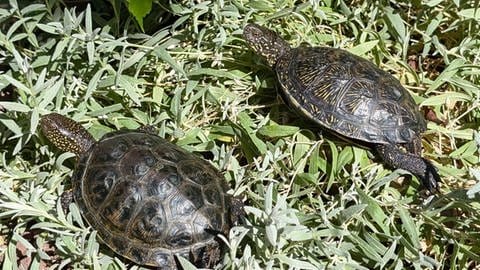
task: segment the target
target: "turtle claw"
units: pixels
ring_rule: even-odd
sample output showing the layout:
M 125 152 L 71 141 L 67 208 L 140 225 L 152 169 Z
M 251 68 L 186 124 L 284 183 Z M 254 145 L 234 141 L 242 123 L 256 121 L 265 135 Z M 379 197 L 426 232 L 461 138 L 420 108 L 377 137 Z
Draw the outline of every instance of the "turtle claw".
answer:
M 435 166 L 432 165 L 430 161 L 427 160 L 422 158 L 425 164 L 425 172 L 423 176 L 419 176 L 420 180 L 421 180 L 424 187 L 432 194 L 434 193 L 439 192 L 439 186 L 438 184 L 441 180 L 437 170 Z

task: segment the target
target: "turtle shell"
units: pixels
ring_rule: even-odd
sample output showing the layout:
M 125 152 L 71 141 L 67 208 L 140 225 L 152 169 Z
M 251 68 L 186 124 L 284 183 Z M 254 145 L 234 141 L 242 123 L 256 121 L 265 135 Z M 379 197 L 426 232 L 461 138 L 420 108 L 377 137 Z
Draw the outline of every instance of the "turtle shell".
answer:
M 229 209 L 232 200 L 226 193 L 226 188 L 217 170 L 206 161 L 191 154 L 157 136 L 141 132 L 131 131 L 109 133 L 91 147 L 89 151 L 81 155 L 73 178 L 73 187 L 74 197 L 84 217 L 93 228 L 97 230 L 100 237 L 112 250 L 138 264 L 156 266 L 162 269 L 176 269 L 175 255 L 182 255 L 200 267 L 208 267 L 217 261 L 220 253 L 219 244 L 215 238 L 215 234 L 227 232 L 230 227 Z
M 421 133 L 426 130 L 426 123 L 413 99 L 399 81 L 387 72 L 383 71 L 370 62 L 344 50 L 326 47 L 303 47 L 295 48 L 284 54 L 278 59 L 274 67 L 287 102 L 310 119 L 335 132 L 346 137 L 370 143 L 385 144 L 395 144 L 412 142 Z

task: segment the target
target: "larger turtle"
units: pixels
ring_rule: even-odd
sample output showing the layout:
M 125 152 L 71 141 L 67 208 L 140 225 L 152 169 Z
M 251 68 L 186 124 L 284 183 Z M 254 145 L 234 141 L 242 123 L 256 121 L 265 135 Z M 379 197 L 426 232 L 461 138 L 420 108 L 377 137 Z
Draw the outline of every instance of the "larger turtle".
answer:
M 243 31 L 244 38 L 249 46 L 258 54 L 264 57 L 275 72 L 287 103 L 298 112 L 325 128 L 343 137 L 373 148 L 389 167 L 406 169 L 419 179 L 430 192 L 437 190 L 440 178 L 435 167 L 427 160 L 421 157 L 421 135 L 426 129 L 426 123 L 413 99 L 396 78 L 364 59 L 341 49 L 326 47 L 314 47 L 302 46 L 294 49 L 274 31 L 255 24 L 248 24 Z
M 216 234 L 226 234 L 233 224 L 234 210 L 231 196 L 227 195 L 224 180 L 215 168 L 206 161 L 153 134 L 140 131 L 118 131 L 107 134 L 97 142 L 93 138 L 80 124 L 59 114 L 53 113 L 42 117 L 40 125 L 44 135 L 58 148 L 75 153 L 77 157 L 76 168 L 72 178 L 73 196 L 83 216 L 98 233 L 101 239 L 115 252 L 138 264 L 154 266 L 164 269 L 176 269 L 176 255 L 185 257 L 200 267 L 210 267 L 218 261 L 220 253 L 220 244 L 216 238 Z

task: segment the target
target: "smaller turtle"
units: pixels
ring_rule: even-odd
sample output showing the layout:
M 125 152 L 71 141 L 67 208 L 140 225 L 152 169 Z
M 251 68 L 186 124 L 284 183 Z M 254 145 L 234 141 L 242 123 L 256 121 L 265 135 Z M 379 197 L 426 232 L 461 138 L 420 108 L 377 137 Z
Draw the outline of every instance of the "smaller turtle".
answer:
M 175 255 L 183 256 L 199 267 L 212 267 L 219 260 L 221 246 L 216 234 L 227 234 L 241 211 L 241 205 L 226 193 L 227 189 L 223 178 L 215 168 L 206 161 L 155 135 L 140 130 L 119 131 L 108 133 L 97 142 L 93 138 L 79 123 L 54 112 L 41 118 L 40 126 L 44 135 L 56 146 L 62 150 L 77 154 L 77 164 L 72 178 L 73 196 L 84 218 L 96 230 L 102 241 L 118 254 L 138 264 L 158 267 L 162 269 L 177 269 Z
M 291 107 L 304 116 L 343 138 L 374 149 L 388 166 L 407 170 L 420 179 L 423 185 L 432 193 L 437 189 L 440 178 L 435 167 L 427 160 L 421 157 L 421 135 L 426 129 L 426 123 L 413 99 L 399 81 L 390 74 L 380 69 L 370 62 L 345 50 L 327 47 L 313 47 L 303 46 L 292 49 L 287 42 L 272 30 L 255 24 L 247 24 L 243 32 L 247 44 L 258 54 L 264 57 L 269 65 L 275 71 L 284 98 Z

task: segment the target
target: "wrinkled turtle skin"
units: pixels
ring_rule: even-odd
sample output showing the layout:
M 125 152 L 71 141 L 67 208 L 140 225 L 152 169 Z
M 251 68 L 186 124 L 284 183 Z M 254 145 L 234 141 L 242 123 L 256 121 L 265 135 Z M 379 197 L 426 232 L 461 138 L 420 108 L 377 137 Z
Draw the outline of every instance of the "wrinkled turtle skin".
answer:
M 232 225 L 232 198 L 227 195 L 223 177 L 206 161 L 155 135 L 139 131 L 120 131 L 107 134 L 96 143 L 91 136 L 82 126 L 70 119 L 54 113 L 43 117 L 40 125 L 45 136 L 54 144 L 63 150 L 77 153 L 78 161 L 72 180 L 74 199 L 86 220 L 97 231 L 102 241 L 117 253 L 140 265 L 156 266 L 162 269 L 177 269 L 175 255 L 183 256 L 199 267 L 211 267 L 220 259 L 220 244 L 216 238 L 217 233 L 226 234 Z
M 293 48 L 275 32 L 255 24 L 248 24 L 244 29 L 244 38 L 249 46 L 258 54 L 264 57 L 275 72 L 286 102 L 299 113 L 343 138 L 366 145 L 375 149 L 387 165 L 394 168 L 402 168 L 414 174 L 431 193 L 437 190 L 440 178 L 435 167 L 427 160 L 421 157 L 421 135 L 426 129 L 426 123 L 412 97 L 396 78 L 364 59 L 341 49 L 326 47 L 312 47 L 304 46 Z

